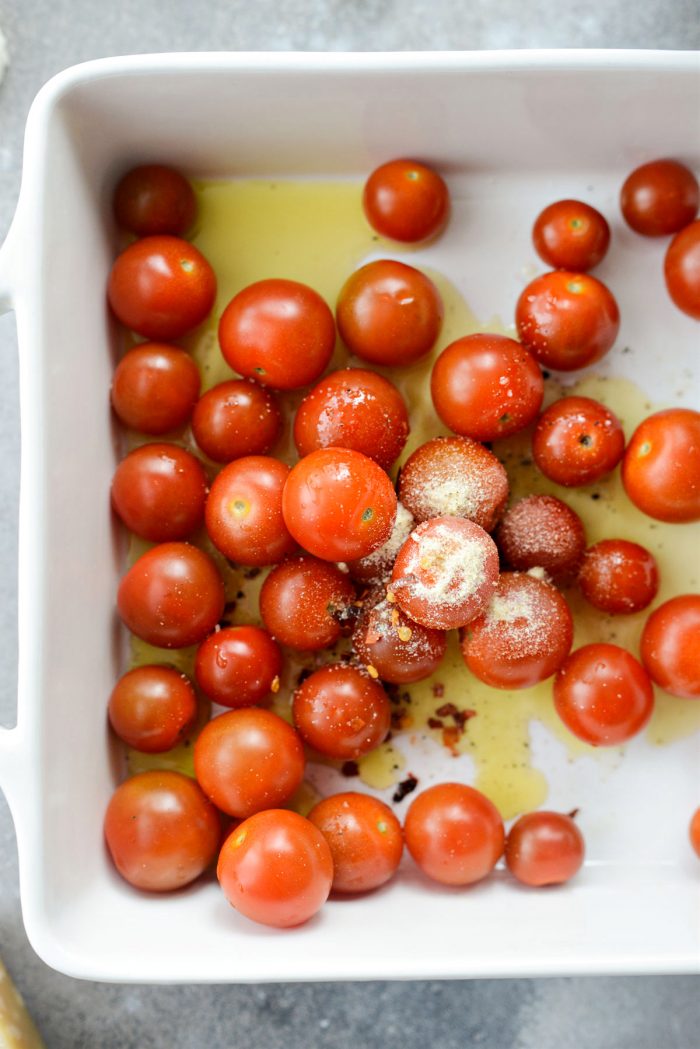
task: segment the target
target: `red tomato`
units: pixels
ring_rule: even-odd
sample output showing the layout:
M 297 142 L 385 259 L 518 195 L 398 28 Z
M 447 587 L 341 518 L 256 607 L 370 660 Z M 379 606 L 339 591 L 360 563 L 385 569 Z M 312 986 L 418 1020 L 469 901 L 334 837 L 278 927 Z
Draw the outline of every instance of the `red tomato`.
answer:
M 527 574 L 519 573 L 502 573 L 486 612 L 466 626 L 462 642 L 462 653 L 465 663 L 476 677 L 492 687 L 507 689 L 528 688 L 549 677 L 559 669 L 569 653 L 573 639 L 573 619 L 566 601 L 553 586 Z
M 654 704 L 653 690 L 648 674 L 641 665 L 630 653 L 614 644 L 588 644 L 574 651 L 568 658 L 555 678 L 553 691 L 555 707 L 566 727 L 575 735 L 594 746 L 615 746 L 625 742 L 642 730 L 650 719 Z
M 320 668 L 303 681 L 294 694 L 292 711 L 295 725 L 304 741 L 325 756 L 344 760 L 356 758 L 374 749 L 385 739 L 391 724 L 391 712 L 389 700 L 383 688 L 363 672 L 345 664 L 332 664 Z
M 312 809 L 308 816 L 309 821 L 321 831 L 330 848 L 333 861 L 333 891 L 344 893 L 367 892 L 384 884 L 396 873 L 403 851 L 403 837 L 400 823 L 387 804 L 371 796 L 354 792 L 344 792 L 325 798 Z
M 392 573 L 389 593 L 406 615 L 426 627 L 446 630 L 466 625 L 486 608 L 493 594 L 498 578 L 498 553 L 494 542 L 484 530 L 472 522 L 459 517 L 441 517 L 422 523 L 411 535 L 399 552 Z
M 423 872 L 436 881 L 449 885 L 468 885 L 480 880 L 491 872 L 503 852 L 505 835 L 500 813 L 488 798 L 475 789 L 460 783 L 443 783 L 429 788 L 419 795 L 410 806 L 405 819 L 404 832 L 406 845 L 412 857 Z
M 584 862 L 585 846 L 583 836 L 571 817 L 555 812 L 539 811 L 526 814 L 519 818 L 508 833 L 505 849 L 506 868 L 522 883 L 536 887 L 563 883 L 569 880 L 578 872 Z
M 363 583 L 377 583 L 385 581 L 390 574 L 398 552 L 403 544 L 415 527 L 415 521 L 412 514 L 398 501 L 396 515 L 391 534 L 385 543 L 375 551 L 363 558 L 348 562 L 347 566 L 352 578 Z
M 673 523 L 700 520 L 700 413 L 689 409 L 675 408 L 655 413 L 641 423 L 631 437 L 622 462 L 622 480 L 628 497 L 641 511 L 656 519 Z
M 531 495 L 519 501 L 509 508 L 502 519 L 495 534 L 495 539 L 503 559 L 510 568 L 524 572 L 534 568 L 543 568 L 555 583 L 564 583 L 577 573 L 583 557 L 586 545 L 586 538 L 583 524 L 579 516 L 567 505 L 555 497 L 548 495 Z
M 364 557 L 382 545 L 390 536 L 396 513 L 397 501 L 393 486 L 387 474 L 372 460 L 360 453 L 349 449 L 327 448 L 310 453 L 293 468 L 284 487 L 282 505 L 285 524 L 292 536 L 310 553 L 325 560 L 344 561 Z
M 259 456 L 246 456 L 227 465 L 214 480 L 205 508 L 206 527 L 212 542 L 226 558 L 240 564 L 252 566 L 262 566 L 276 563 L 296 550 L 296 543 L 288 531 L 282 515 L 282 493 L 290 472 L 289 467 L 274 458 Z
M 369 672 L 376 674 L 383 680 L 395 684 L 413 683 L 429 677 L 439 666 L 446 651 L 446 636 L 444 631 L 431 629 L 411 620 L 393 603 L 386 599 L 384 587 L 378 587 L 374 592 L 364 598 L 362 610 L 353 633 L 353 646 L 356 656 Z
M 492 334 L 474 334 L 457 340 L 444 349 L 433 366 L 431 378 L 431 393 L 436 412 L 446 426 L 456 433 L 481 441 L 489 441 L 511 435 L 531 423 L 540 411 L 544 393 L 543 378 L 536 361 L 526 349 L 512 339 Z
M 428 276 L 413 267 L 394 260 L 378 260 L 361 267 L 350 276 L 341 290 L 336 307 L 336 318 L 339 334 L 351 353 L 373 364 L 390 366 L 409 365 L 426 355 L 433 347 L 441 330 L 444 308 L 439 292 Z
M 197 780 L 205 793 L 219 809 L 236 818 L 246 818 L 257 812 L 283 804 L 292 796 L 302 782 L 305 762 L 302 744 L 295 730 L 277 715 L 264 709 L 248 707 L 227 712 L 210 720 L 197 738 L 194 751 L 194 764 Z
M 168 236 L 152 236 L 139 240 L 127 247 L 114 262 L 108 282 L 108 298 L 113 312 L 122 324 L 148 339 L 166 341 L 178 338 L 197 326 L 207 317 L 213 306 L 216 294 L 216 279 L 210 264 L 196 248 L 180 238 Z
M 127 780 L 117 788 L 110 801 L 105 815 L 104 830 L 107 845 L 115 865 L 122 877 L 136 888 L 152 891 L 172 891 L 190 883 L 208 867 L 216 855 L 221 836 L 220 819 L 215 809 L 192 779 L 177 772 L 160 770 L 140 773 Z
M 116 220 L 119 226 L 141 236 L 162 234 L 183 235 L 193 223 L 197 211 L 196 200 L 191 185 L 178 171 L 162 165 L 150 164 L 134 168 L 122 177 L 115 190 L 113 206 Z
M 318 293 L 306 285 L 291 280 L 270 279 L 257 282 L 243 289 L 229 303 L 221 317 L 218 333 L 221 350 L 226 362 L 241 375 L 255 380 L 263 385 L 282 390 L 294 389 L 315 382 L 329 363 L 335 344 L 335 325 L 330 309 Z
M 365 185 L 363 195 L 363 206 L 366 217 L 371 226 L 384 237 L 403 242 L 415 243 L 434 237 L 442 230 L 447 221 L 449 210 L 449 194 L 446 184 L 437 172 L 423 164 L 412 160 L 401 159 L 385 163 L 373 171 Z
M 595 607 L 610 614 L 629 614 L 637 612 L 648 606 L 654 598 L 658 589 L 658 569 L 653 554 L 638 544 L 620 539 L 601 540 L 586 551 L 578 581 L 583 596 Z
M 214 562 L 206 553 L 187 543 L 172 542 L 156 546 L 139 557 L 123 578 L 119 588 L 117 602 L 119 614 L 130 631 L 152 645 L 167 648 L 178 648 L 196 644 L 214 629 L 223 613 L 225 601 L 223 582 Z
M 555 401 L 540 417 L 533 432 L 532 445 L 533 455 L 536 465 L 547 478 L 565 486 L 580 486 L 593 483 L 613 470 L 622 458 L 625 445 L 624 432 L 618 419 L 607 407 L 590 398 L 571 396 Z
M 604 284 L 589 275 L 557 270 L 537 277 L 522 292 L 516 307 L 516 325 L 519 338 L 542 366 L 562 371 L 570 371 L 589 366 L 604 357 L 614 344 L 619 328 L 619 311 L 615 298 Z
M 700 857 L 700 808 L 698 808 L 693 815 L 690 823 L 689 832 L 690 841 L 693 848 L 698 857 Z
M 341 637 L 343 623 L 351 620 L 351 607 L 355 600 L 355 590 L 350 578 L 332 563 L 304 555 L 284 562 L 272 570 L 264 581 L 260 594 L 260 613 L 265 626 L 280 643 L 298 650 L 311 651 L 329 647 Z
M 535 250 L 550 267 L 583 273 L 596 266 L 607 253 L 610 239 L 610 229 L 603 215 L 594 208 L 580 201 L 568 199 L 549 204 L 539 215 L 534 224 L 532 234 Z
M 114 411 L 125 426 L 150 435 L 159 435 L 181 428 L 188 422 L 200 390 L 199 370 L 193 360 L 181 349 L 161 343 L 144 343 L 127 352 L 118 365 L 114 375 L 111 396 Z
M 494 528 L 504 508 L 508 495 L 508 479 L 505 469 L 493 453 L 482 445 L 468 437 L 437 437 L 418 447 L 403 465 L 399 478 L 399 499 L 418 522 L 444 516 L 465 517 L 489 532 Z
M 361 369 L 348 368 L 331 373 L 319 382 L 302 401 L 296 413 L 294 424 L 294 440 L 300 456 L 304 456 L 316 450 L 330 446 L 353 449 L 373 459 L 386 471 L 391 467 L 403 449 L 409 432 L 408 412 L 402 396 L 393 384 L 376 373 Z
M 623 215 L 629 226 L 638 233 L 648 236 L 660 236 L 677 232 L 693 220 L 697 213 L 700 200 L 700 189 L 694 174 L 684 165 L 672 159 L 663 159 L 644 164 L 636 169 L 627 177 L 620 194 L 620 204 Z
M 198 685 L 209 698 L 221 705 L 234 708 L 255 705 L 279 688 L 279 676 L 282 670 L 282 656 L 277 644 L 265 631 L 255 626 L 226 627 L 213 633 L 201 643 L 197 651 L 195 665 L 195 677 Z
M 196 404 L 192 420 L 192 433 L 199 447 L 213 462 L 224 463 L 250 455 L 263 455 L 270 451 L 281 435 L 283 424 L 280 408 L 273 394 L 249 380 L 232 380 L 220 384 L 207 391 Z
M 675 597 L 662 604 L 648 618 L 641 639 L 641 655 L 643 663 L 654 682 L 670 694 L 685 698 L 700 698 L 700 594 L 688 594 Z
M 194 722 L 197 714 L 197 704 L 194 690 L 188 678 L 178 670 L 166 666 L 148 665 L 138 667 L 124 674 L 118 681 L 111 694 L 108 710 L 110 723 L 114 731 L 128 746 L 145 753 L 159 753 L 167 751 L 180 742 Z
M 127 528 L 139 536 L 154 542 L 164 542 L 186 538 L 202 524 L 207 490 L 207 479 L 203 467 L 197 458 L 179 446 L 168 443 L 153 443 L 140 446 L 126 456 L 118 466 L 113 479 L 111 491 L 112 506 Z
M 261 924 L 282 928 L 300 925 L 313 916 L 328 898 L 333 876 L 333 862 L 329 847 L 324 837 L 316 827 L 297 813 L 285 810 L 272 809 L 252 816 L 239 825 L 223 845 L 217 867 L 217 876 L 227 901 L 244 916 Z
M 678 308 L 696 320 L 700 320 L 700 220 L 696 220 L 679 232 L 672 240 L 667 250 L 664 263 L 665 278 L 668 291 L 673 301 Z

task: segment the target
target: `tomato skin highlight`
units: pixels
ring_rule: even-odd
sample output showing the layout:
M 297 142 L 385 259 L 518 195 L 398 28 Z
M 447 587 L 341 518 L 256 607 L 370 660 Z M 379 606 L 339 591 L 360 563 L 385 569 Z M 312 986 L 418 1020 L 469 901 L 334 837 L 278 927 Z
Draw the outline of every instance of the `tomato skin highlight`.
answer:
M 308 820 L 321 831 L 329 845 L 333 860 L 332 892 L 351 893 L 371 891 L 388 882 L 397 870 L 403 851 L 403 838 L 401 825 L 390 807 L 374 797 L 356 792 L 345 792 L 332 795 L 319 802 L 308 814 Z
M 114 732 L 129 746 L 144 753 L 161 753 L 169 750 L 180 741 L 194 722 L 197 714 L 197 702 L 193 687 L 185 675 L 171 667 L 156 665 L 143 665 L 135 668 L 122 675 L 112 691 L 108 706 L 109 719 Z
M 571 817 L 556 812 L 538 811 L 521 816 L 508 833 L 505 849 L 506 866 L 518 881 L 533 887 L 560 884 L 568 881 L 581 869 L 585 854 L 585 844 L 582 834 Z
M 655 413 L 643 420 L 634 432 L 627 446 L 622 462 L 622 480 L 627 495 L 637 508 L 652 518 L 671 523 L 682 523 L 700 520 L 700 413 L 691 409 L 675 408 Z
M 145 434 L 158 436 L 183 427 L 189 420 L 200 391 L 200 375 L 197 366 L 185 351 L 164 343 L 147 342 L 136 346 L 125 354 L 115 370 L 111 393 L 112 405 L 116 414 L 124 425 Z
M 321 907 L 329 895 L 333 876 L 333 863 L 330 849 L 323 835 L 312 823 L 290 810 L 269 809 L 250 817 L 238 826 L 224 843 L 218 860 L 217 876 L 225 897 L 234 908 L 253 921 L 278 928 L 297 927 L 310 919 Z
M 641 641 L 641 656 L 643 664 L 654 682 L 670 694 L 683 698 L 700 699 L 700 594 L 688 594 L 674 597 L 660 605 L 648 618 L 643 631 Z
M 634 170 L 626 179 L 620 192 L 620 205 L 625 221 L 636 232 L 646 236 L 661 236 L 677 232 L 690 223 L 696 216 L 700 202 L 700 188 L 694 175 L 686 166 L 672 159 L 662 159 L 644 164 Z
M 127 172 L 118 183 L 114 193 L 113 208 L 116 220 L 120 227 L 141 236 L 164 234 L 183 236 L 192 225 L 197 211 L 195 195 L 190 184 L 178 171 L 164 165 L 151 164 L 139 166 Z
M 236 708 L 254 705 L 264 700 L 279 683 L 279 676 L 282 670 L 282 656 L 277 644 L 265 631 L 255 626 L 241 625 L 222 629 L 213 633 L 200 644 L 197 651 L 195 665 L 195 677 L 198 685 L 207 696 L 215 702 L 226 707 Z
M 363 208 L 369 224 L 384 237 L 402 242 L 413 243 L 424 241 L 437 236 L 446 224 L 449 212 L 449 191 L 442 177 L 427 165 L 408 159 L 398 159 L 386 163 L 375 169 L 368 178 L 363 191 Z
M 165 542 L 185 539 L 199 527 L 204 517 L 204 508 L 207 492 L 207 478 L 199 459 L 177 445 L 163 442 L 141 445 L 126 456 L 118 466 L 113 479 L 111 491 L 112 506 L 126 527 L 136 534 L 153 542 Z
M 672 300 L 679 309 L 696 320 L 700 320 L 700 220 L 696 220 L 679 232 L 672 240 L 667 250 L 664 263 L 664 272 L 667 289 Z
M 567 199 L 550 204 L 538 216 L 533 226 L 532 237 L 535 249 L 544 262 L 554 269 L 561 269 L 577 272 L 585 272 L 595 267 L 607 253 L 610 239 L 610 229 L 604 216 L 594 208 L 580 201 Z

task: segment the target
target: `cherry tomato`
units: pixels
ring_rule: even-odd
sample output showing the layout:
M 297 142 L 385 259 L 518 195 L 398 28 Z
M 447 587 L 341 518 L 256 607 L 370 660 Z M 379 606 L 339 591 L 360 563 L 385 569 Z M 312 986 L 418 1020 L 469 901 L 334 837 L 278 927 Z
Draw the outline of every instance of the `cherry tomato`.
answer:
M 692 847 L 699 858 L 700 856 L 700 808 L 698 808 L 693 815 L 690 823 L 689 832 L 689 836 Z
M 212 542 L 226 558 L 240 564 L 252 566 L 262 566 L 276 563 L 296 550 L 296 543 L 288 531 L 282 516 L 282 493 L 290 472 L 287 466 L 274 458 L 259 456 L 246 456 L 227 465 L 214 480 L 205 508 L 206 527 Z
M 334 561 L 345 561 L 364 557 L 382 545 L 390 536 L 396 513 L 397 500 L 390 478 L 375 462 L 361 453 L 349 449 L 327 448 L 310 453 L 293 468 L 284 487 L 282 502 L 284 521 L 292 536 L 308 551 L 319 558 Z
M 496 543 L 506 564 L 513 569 L 524 572 L 534 568 L 542 568 L 555 583 L 566 582 L 576 574 L 582 561 L 586 545 L 586 538 L 583 524 L 578 514 L 562 501 L 551 495 L 531 495 L 517 502 L 507 510 L 500 523 L 495 534 Z
M 395 560 L 399 550 L 416 525 L 412 514 L 398 501 L 396 515 L 390 536 L 383 545 L 365 557 L 347 563 L 348 570 L 353 579 L 365 583 L 376 583 L 385 581 L 390 574 Z
M 555 812 L 539 811 L 526 814 L 519 818 L 508 833 L 505 849 L 506 868 L 522 883 L 536 887 L 567 882 L 578 872 L 584 862 L 585 846 L 583 836 L 571 817 Z
M 578 580 L 582 595 L 595 607 L 610 614 L 629 614 L 637 612 L 648 606 L 654 598 L 658 589 L 658 569 L 653 554 L 638 544 L 620 539 L 601 540 L 586 551 Z
M 119 226 L 139 236 L 164 234 L 181 235 L 187 232 L 194 220 L 197 208 L 194 193 L 190 184 L 178 171 L 162 165 L 150 164 L 137 167 L 124 174 L 115 190 L 113 205 L 115 217 Z
M 213 269 L 203 255 L 189 243 L 177 237 L 153 236 L 139 240 L 127 247 L 114 262 L 108 282 L 108 296 L 111 307 L 118 320 L 128 328 L 149 339 L 166 341 L 178 338 L 197 326 L 207 317 L 213 306 L 216 293 L 216 280 Z
M 399 552 L 392 573 L 389 593 L 406 615 L 426 627 L 445 630 L 465 626 L 486 608 L 493 594 L 498 578 L 498 553 L 494 542 L 484 530 L 472 522 L 459 517 L 440 517 L 423 523 L 414 531 Z
M 646 671 L 630 653 L 616 645 L 599 643 L 586 645 L 574 651 L 568 658 L 556 676 L 553 689 L 555 709 L 567 728 L 577 737 L 594 746 L 615 746 L 625 742 L 641 731 L 650 719 L 654 704 L 652 684 Z
M 354 792 L 343 792 L 323 799 L 308 814 L 309 821 L 321 831 L 330 848 L 333 861 L 333 891 L 344 893 L 367 892 L 384 884 L 396 873 L 403 851 L 403 837 L 400 823 L 387 804 L 371 796 Z
M 503 852 L 505 834 L 500 814 L 491 801 L 476 789 L 460 783 L 442 783 L 429 788 L 416 797 L 410 806 L 405 819 L 404 832 L 406 845 L 412 857 L 423 872 L 436 881 L 449 885 L 466 885 L 479 881 L 491 872 Z
M 356 758 L 374 749 L 385 739 L 391 725 L 391 713 L 389 700 L 383 688 L 366 674 L 345 664 L 332 664 L 320 668 L 303 681 L 294 694 L 292 710 L 295 726 L 306 743 L 325 756 L 344 760 Z
M 170 750 L 182 739 L 194 722 L 197 712 L 196 696 L 189 679 L 179 671 L 167 666 L 148 665 L 135 668 L 122 676 L 113 689 L 108 706 L 109 720 L 114 731 L 128 746 L 145 753 L 158 753 Z
M 394 260 L 379 260 L 367 264 L 354 272 L 341 289 L 336 308 L 336 319 L 340 336 L 350 352 L 370 363 L 389 366 L 409 365 L 426 355 L 433 347 L 441 330 L 444 308 L 439 292 L 431 280 L 418 269 Z
M 558 270 L 537 277 L 522 292 L 516 307 L 516 326 L 520 340 L 542 366 L 562 371 L 569 371 L 586 367 L 600 360 L 613 346 L 619 330 L 619 312 L 616 300 L 605 285 L 590 275 Z
M 489 532 L 494 528 L 504 508 L 508 495 L 508 479 L 505 469 L 493 453 L 469 437 L 437 437 L 418 447 L 403 465 L 399 479 L 399 499 L 419 523 L 440 516 L 466 517 Z
M 254 707 L 246 707 L 221 714 L 208 722 L 196 740 L 194 752 L 194 766 L 197 779 L 204 792 L 219 809 L 234 817 L 245 818 L 266 808 L 273 808 L 285 803 L 301 784 L 304 773 L 304 753 L 299 737 L 292 727 L 271 711 Z
M 151 443 L 136 448 L 121 461 L 114 475 L 111 491 L 112 506 L 127 528 L 139 536 L 154 542 L 163 542 L 187 538 L 203 522 L 208 479 L 199 460 L 184 449 L 171 443 Z
M 392 466 L 404 447 L 409 431 L 408 411 L 401 395 L 393 384 L 376 373 L 361 369 L 348 368 L 332 373 L 320 381 L 302 401 L 296 413 L 294 424 L 294 441 L 301 457 L 315 450 L 331 446 L 353 449 L 366 455 L 387 471 Z
M 538 216 L 534 224 L 532 234 L 535 249 L 541 258 L 552 268 L 580 272 L 588 271 L 597 265 L 607 253 L 610 239 L 610 230 L 607 222 L 601 213 L 589 205 L 577 200 L 566 199 L 548 205 Z
M 414 243 L 432 238 L 442 230 L 447 221 L 449 210 L 449 194 L 446 184 L 437 172 L 422 163 L 406 159 L 400 159 L 385 163 L 373 171 L 365 185 L 363 195 L 363 207 L 367 220 L 374 229 L 383 236 L 396 241 Z
M 642 511 L 649 516 L 666 522 L 677 523 L 700 520 L 700 413 L 689 409 L 675 408 L 655 413 L 643 421 L 634 432 L 627 447 L 622 463 L 622 480 L 628 497 Z
M 230 301 L 221 318 L 218 333 L 221 350 L 226 362 L 241 375 L 255 380 L 263 385 L 282 390 L 294 389 L 316 381 L 329 363 L 335 344 L 335 327 L 332 313 L 320 295 L 310 287 L 295 281 L 279 279 L 269 279 L 257 282 L 243 289 Z
M 437 669 L 446 651 L 446 636 L 444 631 L 431 629 L 411 620 L 393 603 L 388 601 L 382 586 L 364 599 L 362 611 L 358 619 L 353 635 L 353 648 L 358 659 L 370 673 L 376 674 L 385 681 L 396 684 L 411 683 L 428 677 Z
M 620 194 L 620 204 L 623 215 L 629 226 L 638 233 L 648 236 L 660 236 L 677 232 L 693 220 L 697 213 L 700 200 L 700 189 L 693 173 L 684 165 L 672 159 L 663 159 L 644 164 L 636 169 L 627 177 Z
M 192 433 L 199 447 L 213 462 L 224 463 L 250 455 L 263 455 L 270 451 L 281 435 L 283 424 L 281 412 L 276 399 L 271 392 L 248 380 L 232 380 L 220 384 L 207 391 L 196 404 L 192 420 Z
M 178 889 L 196 879 L 215 858 L 221 836 L 220 819 L 215 809 L 192 779 L 175 771 L 155 770 L 135 775 L 120 785 L 113 794 L 106 811 L 104 829 L 107 846 L 116 867 L 123 878 L 138 889 L 163 892 Z
M 167 648 L 178 648 L 196 644 L 212 631 L 222 615 L 225 602 L 223 582 L 214 562 L 206 553 L 187 543 L 162 543 L 140 556 L 123 578 L 119 588 L 117 602 L 119 614 L 130 631 L 151 645 Z
M 528 688 L 549 677 L 559 669 L 570 651 L 573 639 L 573 619 L 565 598 L 551 585 L 525 573 L 503 573 L 485 612 L 466 627 L 462 641 L 462 652 L 465 663 L 476 677 L 492 687 L 507 689 Z
M 355 591 L 350 578 L 332 563 L 304 555 L 284 562 L 272 570 L 264 581 L 260 594 L 260 613 L 265 626 L 280 643 L 298 650 L 311 651 L 329 647 L 339 639 L 345 622 L 350 620 Z
M 678 308 L 696 320 L 700 320 L 700 220 L 696 220 L 679 232 L 672 240 L 667 250 L 664 263 L 665 278 L 668 291 L 673 301 Z
M 111 394 L 114 411 L 125 426 L 150 435 L 159 435 L 181 428 L 188 422 L 200 390 L 199 370 L 193 360 L 181 349 L 161 343 L 145 343 L 135 347 L 125 354 L 115 371 Z
M 675 597 L 665 602 L 650 615 L 645 625 L 641 640 L 641 655 L 643 663 L 654 682 L 670 694 L 684 698 L 700 698 L 700 594 L 688 594 Z
M 433 366 L 431 378 L 431 393 L 436 412 L 446 426 L 456 433 L 481 441 L 489 441 L 515 433 L 533 421 L 540 410 L 544 393 L 543 379 L 538 365 L 531 353 L 514 340 L 495 334 L 474 334 L 457 340 L 444 349 Z
M 217 867 L 217 876 L 226 900 L 244 916 L 258 923 L 280 928 L 302 925 L 318 911 L 329 895 L 333 876 L 333 862 L 330 849 L 322 833 L 310 822 L 293 811 L 271 809 L 252 816 L 239 825 L 223 845 Z
M 613 470 L 622 458 L 625 445 L 624 432 L 618 419 L 607 407 L 590 398 L 571 396 L 555 401 L 539 418 L 534 431 L 532 441 L 533 458 L 540 471 L 551 480 L 564 486 L 574 487 L 593 483 Z
M 279 687 L 279 676 L 282 670 L 282 656 L 278 646 L 267 632 L 255 626 L 245 625 L 225 628 L 212 634 L 201 643 L 197 651 L 195 665 L 195 677 L 198 685 L 209 698 L 221 705 L 234 708 L 250 706 L 258 703 Z

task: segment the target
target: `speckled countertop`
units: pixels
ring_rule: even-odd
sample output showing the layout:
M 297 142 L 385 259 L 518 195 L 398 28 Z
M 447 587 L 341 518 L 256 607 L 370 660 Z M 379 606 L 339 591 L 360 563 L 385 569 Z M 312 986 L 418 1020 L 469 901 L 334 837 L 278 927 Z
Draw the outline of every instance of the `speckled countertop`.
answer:
M 74 981 L 51 971 L 36 957 L 27 942 L 20 916 L 14 831 L 4 799 L 0 798 L 0 951 L 52 1049 L 348 1049 L 467 1049 L 694 1049 L 699 1044 L 700 996 L 695 978 L 602 978 L 438 983 L 165 987 L 100 985 Z M 544 0 L 476 0 L 459 5 L 449 0 L 221 0 L 131 0 L 103 5 L 92 0 L 1 0 L 0 24 L 8 40 L 11 64 L 0 92 L 0 236 L 7 231 L 18 193 L 24 120 L 34 94 L 54 72 L 85 59 L 135 52 L 190 50 L 284 50 L 477 49 L 513 47 L 567 47 L 700 48 L 698 0 L 601 0 L 597 4 L 556 7 Z M 11 315 L 0 320 L 0 722 L 12 723 L 16 688 L 16 572 L 19 465 L 19 428 L 15 329 Z

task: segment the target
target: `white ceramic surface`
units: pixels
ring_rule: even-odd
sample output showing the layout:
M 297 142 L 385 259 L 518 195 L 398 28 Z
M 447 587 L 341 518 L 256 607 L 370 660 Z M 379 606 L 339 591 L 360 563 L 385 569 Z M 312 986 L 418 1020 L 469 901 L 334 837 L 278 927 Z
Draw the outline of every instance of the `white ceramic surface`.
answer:
M 700 58 L 689 52 L 575 52 L 171 55 L 102 60 L 67 70 L 41 89 L 28 120 L 22 187 L 15 220 L 0 253 L 0 306 L 16 309 L 21 367 L 22 471 L 20 526 L 20 650 L 18 727 L 0 730 L 0 779 L 17 826 L 24 919 L 33 947 L 51 966 L 80 977 L 138 981 L 224 981 L 692 971 L 700 967 L 700 882 L 690 850 L 682 848 L 689 798 L 700 797 L 697 737 L 657 750 L 635 739 L 617 769 L 583 759 L 571 766 L 543 729 L 532 736 L 537 759 L 550 772 L 553 808 L 585 792 L 596 818 L 587 828 L 590 862 L 565 892 L 534 893 L 504 885 L 499 877 L 462 894 L 423 885 L 407 864 L 398 884 L 357 902 L 332 902 L 305 928 L 281 933 L 250 925 L 228 908 L 215 886 L 194 888 L 163 899 L 136 895 L 114 874 L 101 845 L 101 816 L 116 779 L 106 736 L 104 704 L 117 672 L 122 636 L 115 622 L 114 597 L 123 559 L 107 507 L 116 447 L 107 402 L 115 349 L 103 291 L 114 247 L 108 204 L 116 176 L 135 162 L 159 156 L 196 175 L 363 176 L 378 162 L 395 155 L 428 155 L 448 175 L 457 212 L 468 217 L 469 238 L 459 237 L 457 223 L 431 251 L 430 264 L 451 274 L 478 316 L 488 319 L 514 301 L 524 282 L 522 228 L 546 201 L 594 191 L 596 203 L 612 215 L 621 174 L 649 156 L 677 155 L 698 166 Z M 629 374 L 659 401 L 677 399 L 698 406 L 698 327 L 671 306 L 658 279 L 658 247 L 620 228 L 600 275 L 613 271 L 624 321 L 619 344 L 645 345 L 645 352 L 605 363 L 617 374 Z

